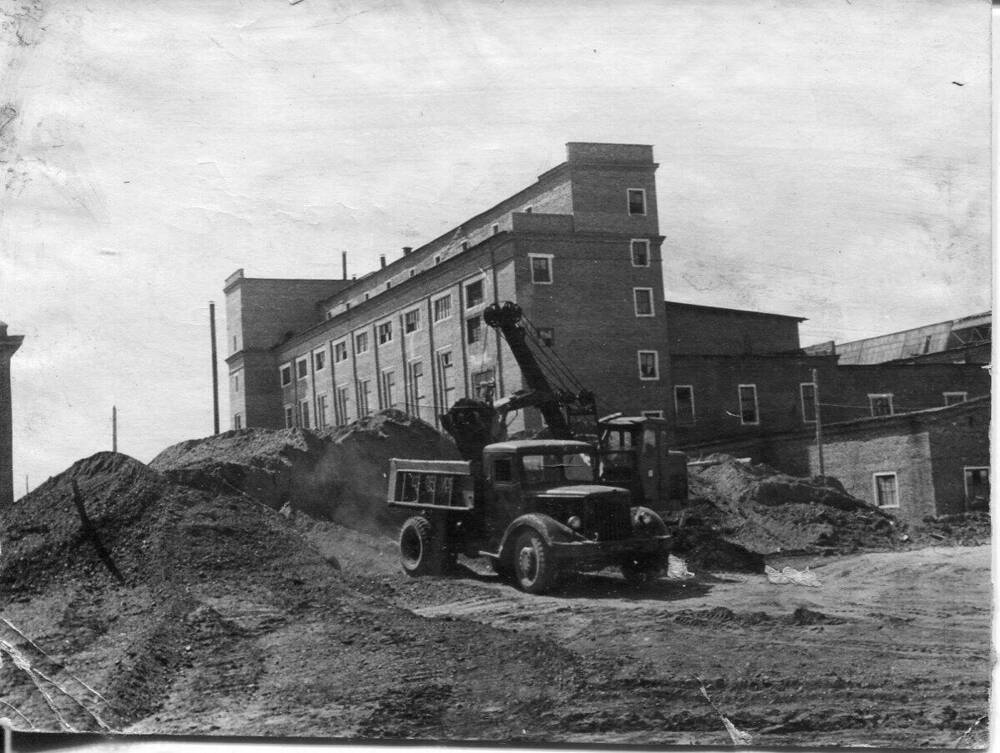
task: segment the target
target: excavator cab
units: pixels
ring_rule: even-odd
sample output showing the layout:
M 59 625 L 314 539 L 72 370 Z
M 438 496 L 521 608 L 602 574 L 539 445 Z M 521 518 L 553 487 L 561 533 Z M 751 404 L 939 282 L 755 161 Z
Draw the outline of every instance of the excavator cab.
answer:
M 660 512 L 677 513 L 687 500 L 687 479 L 686 456 L 683 452 L 669 450 L 668 421 L 659 418 L 613 414 L 598 420 L 602 483 L 625 486 L 632 492 L 635 505 L 643 505 Z

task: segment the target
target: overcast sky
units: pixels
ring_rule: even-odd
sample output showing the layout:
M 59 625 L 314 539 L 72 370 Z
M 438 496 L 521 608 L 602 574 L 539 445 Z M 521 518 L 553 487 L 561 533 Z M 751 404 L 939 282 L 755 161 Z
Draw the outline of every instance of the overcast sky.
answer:
M 0 82 L 0 158 L 5 162 L 0 210 L 0 318 L 27 341 L 13 360 L 15 493 L 110 445 L 111 405 L 120 408 L 120 449 L 146 462 L 170 443 L 212 432 L 208 302 L 215 299 L 224 332 L 223 279 L 239 267 L 249 276 L 338 277 L 343 249 L 353 274 L 373 269 L 381 252 L 396 258 L 402 245 L 418 246 L 526 185 L 563 159 L 569 140 L 651 143 L 658 163 L 659 212 L 665 252 L 666 298 L 803 316 L 802 343 L 854 339 L 987 310 L 990 303 L 989 2 L 853 0 L 806 2 L 561 2 L 538 0 L 356 2 L 72 0 L 2 1 Z

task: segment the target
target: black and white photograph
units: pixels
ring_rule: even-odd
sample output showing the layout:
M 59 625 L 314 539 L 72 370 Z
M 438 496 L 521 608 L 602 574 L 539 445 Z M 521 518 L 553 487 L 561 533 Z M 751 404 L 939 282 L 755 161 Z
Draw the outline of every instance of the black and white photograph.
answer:
M 559 0 L 0 0 L 0 718 L 16 751 L 77 744 L 118 750 L 273 749 L 304 744 L 401 746 L 985 749 L 989 743 L 992 614 L 990 484 L 993 163 L 992 6 L 984 0 L 622 0 L 614 3 Z

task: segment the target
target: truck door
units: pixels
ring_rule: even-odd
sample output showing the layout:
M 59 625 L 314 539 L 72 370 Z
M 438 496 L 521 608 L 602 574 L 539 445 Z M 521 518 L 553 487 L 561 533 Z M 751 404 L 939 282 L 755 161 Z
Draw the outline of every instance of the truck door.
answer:
M 520 482 L 514 458 L 508 455 L 495 455 L 486 457 L 485 468 L 488 488 L 485 519 L 488 547 L 491 551 L 495 551 L 509 523 L 523 512 L 523 502 Z

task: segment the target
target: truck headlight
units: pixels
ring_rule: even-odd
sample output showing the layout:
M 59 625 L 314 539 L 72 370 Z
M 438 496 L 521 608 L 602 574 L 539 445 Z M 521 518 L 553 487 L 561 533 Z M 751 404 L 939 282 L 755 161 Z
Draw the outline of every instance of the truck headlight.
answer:
M 582 521 L 580 517 L 574 515 L 569 518 L 567 522 L 568 526 L 572 529 L 578 531 L 582 526 Z

